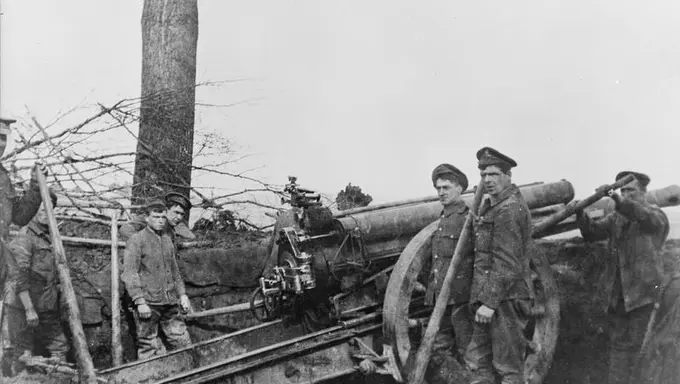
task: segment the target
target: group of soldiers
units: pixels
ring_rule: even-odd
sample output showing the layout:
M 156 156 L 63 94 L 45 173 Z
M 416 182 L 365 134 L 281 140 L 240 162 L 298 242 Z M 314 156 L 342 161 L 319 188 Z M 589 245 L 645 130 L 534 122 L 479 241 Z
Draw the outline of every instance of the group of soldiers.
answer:
M 37 179 L 37 172 L 47 173 L 45 167 L 38 164 L 33 170 L 29 186 L 21 198 L 16 195 L 7 170 L 0 164 L 0 275 L 5 282 L 3 296 L 3 349 L 2 370 L 4 376 L 14 376 L 25 368 L 25 357 L 31 357 L 38 343 L 45 348 L 54 362 L 65 362 L 69 351 L 69 344 L 64 331 L 59 286 L 59 276 L 53 251 L 48 222 Z M 190 200 L 182 194 L 171 192 L 162 200 L 155 200 L 144 207 L 145 213 L 122 225 L 120 231 L 121 237 L 127 240 L 121 277 L 125 286 L 134 320 L 139 359 L 144 359 L 165 352 L 164 340 L 169 350 L 191 345 L 191 340 L 181 314 L 192 310 L 177 262 L 177 241 L 194 238 L 184 219 L 191 207 Z M 4 153 L 13 120 L 0 119 L 0 155 Z M 10 222 L 22 227 L 18 234 L 8 243 Z M 50 191 L 52 207 L 57 205 L 57 195 Z
M 523 383 L 524 361 L 527 344 L 525 333 L 532 311 L 534 296 L 528 251 L 531 239 L 531 217 L 529 209 L 519 190 L 512 182 L 512 170 L 518 163 L 493 148 L 485 147 L 477 152 L 478 165 L 486 195 L 474 217 L 471 237 L 463 247 L 462 260 L 454 279 L 449 314 L 450 326 L 437 335 L 429 372 L 436 378 L 449 357 L 463 362 L 471 372 L 472 384 L 494 383 L 498 375 L 504 384 Z M 621 194 L 600 186 L 615 202 L 616 211 L 596 221 L 582 212 L 577 212 L 582 234 L 587 241 L 609 238 L 608 266 L 604 277 L 608 310 L 612 321 L 609 363 L 609 384 L 627 383 L 639 352 L 651 312 L 659 291 L 667 279 L 664 274 L 661 250 L 669 231 L 668 218 L 658 207 L 648 204 L 645 199 L 649 176 L 636 172 L 620 172 L 616 179 L 633 174 L 633 181 L 621 188 Z M 57 271 L 37 178 L 38 172 L 46 173 L 43 166 L 34 167 L 29 187 L 20 199 L 16 196 L 6 169 L 0 165 L 0 235 L 1 267 L 6 270 L 3 314 L 7 325 L 10 348 L 5 349 L 3 368 L 5 374 L 20 371 L 19 356 L 31 354 L 37 336 L 56 360 L 65 360 L 69 349 L 62 327 Z M 188 197 L 170 192 L 164 199 L 151 202 L 145 208 L 145 216 L 124 224 L 119 233 L 127 239 L 122 276 L 134 318 L 140 360 L 164 352 L 163 339 L 171 350 L 187 346 L 191 341 L 181 314 L 192 310 L 176 258 L 178 239 L 193 237 L 184 220 L 191 207 Z M 468 177 L 454 165 L 442 164 L 434 168 L 431 179 L 443 206 L 439 227 L 433 236 L 429 283 L 426 289 L 426 302 L 433 303 L 439 292 L 469 211 L 460 196 L 468 187 Z M 5 151 L 11 120 L 0 119 L 0 155 Z M 7 244 L 10 222 L 24 227 L 11 242 Z M 51 194 L 52 206 L 56 206 L 56 195 Z
M 512 170 L 518 163 L 493 148 L 485 147 L 476 152 L 485 195 L 477 212 L 473 212 L 473 234 L 462 248 L 462 258 L 453 281 L 449 315 L 450 327 L 443 327 L 435 341 L 428 374 L 432 382 L 446 382 L 447 359 L 456 359 L 470 370 L 472 384 L 493 384 L 498 376 L 503 384 L 524 383 L 524 360 L 528 344 L 525 333 L 535 303 L 530 265 L 531 217 L 529 209 L 518 189 L 511 181 Z M 669 219 L 659 207 L 647 203 L 645 196 L 650 179 L 646 174 L 625 171 L 616 175 L 616 181 L 632 174 L 634 180 L 623 186 L 618 194 L 607 185 L 598 188 L 598 192 L 605 193 L 615 201 L 615 211 L 600 219 L 592 219 L 582 211 L 576 212 L 583 237 L 587 240 L 609 239 L 609 251 L 603 280 L 608 305 L 602 309 L 609 313 L 611 321 L 608 384 L 628 383 L 635 367 L 655 303 L 669 278 L 665 273 L 661 251 L 669 232 Z M 426 288 L 426 303 L 433 304 L 439 292 L 469 211 L 468 207 L 461 199 L 461 193 L 468 188 L 468 177 L 452 164 L 441 164 L 432 171 L 432 182 L 443 206 L 439 226 L 432 238 L 429 284 Z

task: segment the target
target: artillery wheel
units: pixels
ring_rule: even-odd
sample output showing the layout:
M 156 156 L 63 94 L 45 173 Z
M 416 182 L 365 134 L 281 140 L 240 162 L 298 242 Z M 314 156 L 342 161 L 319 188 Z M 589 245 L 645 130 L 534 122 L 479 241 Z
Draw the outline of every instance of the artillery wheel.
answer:
M 391 347 L 400 364 L 403 376 L 408 374 L 403 369 L 410 353 L 416 353 L 417 349 L 411 346 L 418 344 L 409 328 L 410 313 L 413 309 L 412 300 L 414 289 L 421 274 L 425 262 L 431 253 L 431 236 L 438 227 L 439 221 L 435 221 L 419 232 L 408 244 L 395 265 L 388 283 L 383 306 L 383 328 L 386 341 Z M 528 327 L 532 342 L 525 361 L 525 377 L 528 383 L 537 384 L 542 382 L 551 364 L 559 329 L 559 297 L 556 283 L 546 257 L 533 243 L 529 251 L 532 260 L 531 265 L 536 297 L 536 308 L 541 308 L 543 313 L 534 316 Z M 459 383 L 467 383 L 467 377 L 461 377 Z M 467 372 L 461 366 L 457 371 Z

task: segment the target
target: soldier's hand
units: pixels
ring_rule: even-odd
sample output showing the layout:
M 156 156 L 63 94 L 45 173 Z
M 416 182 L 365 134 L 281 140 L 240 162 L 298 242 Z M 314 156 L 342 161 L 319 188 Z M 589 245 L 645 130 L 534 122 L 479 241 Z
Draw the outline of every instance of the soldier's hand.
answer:
M 488 324 L 490 323 L 495 311 L 494 309 L 490 308 L 485 305 L 481 305 L 476 312 L 475 317 L 475 321 L 482 324 Z
M 141 319 L 149 319 L 151 316 L 151 311 L 150 307 L 146 304 L 141 304 L 137 306 L 137 308 L 138 314 Z
M 47 174 L 47 168 L 45 164 L 39 161 L 35 163 L 35 165 L 32 170 L 32 179 L 37 181 L 37 176 L 38 172 L 42 173 L 46 178 Z
M 185 313 L 193 312 L 192 306 L 190 301 L 187 295 L 181 295 L 180 298 L 180 304 L 181 310 Z
M 26 310 L 26 314 L 25 312 L 26 317 L 27 325 L 32 328 L 38 326 L 39 322 L 39 318 L 36 312 L 33 308 Z
M 622 199 L 621 195 L 620 195 L 612 190 L 608 192 L 608 196 L 614 200 L 614 202 L 618 205 L 620 202 L 621 204 Z
M 595 192 L 599 194 L 604 194 L 609 195 L 614 192 L 610 185 L 606 184 L 604 185 L 602 185 L 595 189 Z

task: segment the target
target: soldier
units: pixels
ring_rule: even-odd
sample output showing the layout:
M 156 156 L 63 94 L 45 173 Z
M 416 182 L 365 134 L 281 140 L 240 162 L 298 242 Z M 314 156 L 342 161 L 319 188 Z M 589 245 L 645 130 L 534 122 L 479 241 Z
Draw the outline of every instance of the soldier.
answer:
M 191 232 L 186 223 L 185 218 L 189 213 L 192 206 L 189 198 L 182 194 L 175 192 L 171 192 L 165 195 L 166 204 L 168 209 L 167 214 L 168 224 L 173 230 L 174 235 L 176 238 L 181 238 L 189 240 L 193 240 L 197 237 Z
M 650 178 L 642 173 L 623 171 L 616 176 L 617 181 L 630 174 L 636 179 L 621 188 L 621 196 L 612 190 L 607 191 L 615 203 L 615 211 L 598 220 L 594 220 L 578 211 L 580 229 L 584 239 L 591 241 L 609 238 L 609 255 L 606 261 L 607 265 L 603 278 L 608 311 L 611 317 L 611 324 L 608 384 L 627 383 L 635 365 L 658 291 L 665 281 L 662 254 L 663 245 L 669 233 L 669 220 L 659 207 L 647 203 L 645 197 Z M 597 189 L 602 191 L 608 186 L 602 186 Z
M 487 196 L 483 200 L 474 223 L 475 240 L 474 245 L 474 271 L 470 299 L 470 307 L 474 315 L 473 335 L 466 352 L 465 361 L 472 374 L 472 383 L 495 383 L 494 370 L 504 384 L 524 383 L 523 372 L 526 343 L 524 332 L 528 322 L 533 295 L 530 283 L 531 278 L 527 251 L 531 232 L 531 219 L 528 207 L 518 189 L 511 181 L 511 168 L 517 165 L 515 161 L 492 148 L 484 147 L 477 152 L 478 163 Z
M 6 244 L 9 234 L 9 228 L 11 223 L 23 226 L 29 223 L 39 209 L 42 200 L 37 180 L 37 172 L 47 173 L 43 164 L 33 169 L 29 188 L 22 197 L 18 197 L 16 194 L 7 170 L 0 163 L 0 288 L 3 288 L 3 298 L 5 294 L 3 286 L 8 273 L 5 260 L 6 248 Z M 0 156 L 5 152 L 11 131 L 10 126 L 15 120 L 0 118 Z M 3 337 L 2 348 L 7 349 L 7 353 L 11 353 L 11 347 L 5 342 L 9 339 L 6 322 L 1 320 L 2 333 Z M 2 362 L 4 372 L 8 373 L 8 365 L 9 361 L 3 357 Z M 6 316 L 0 316 L 1 319 Z
M 11 344 L 13 348 L 8 357 L 15 367 L 14 374 L 18 373 L 23 365 L 17 360 L 23 353 L 30 356 L 37 340 L 45 345 L 52 358 L 65 361 L 69 347 L 62 328 L 58 285 L 59 281 L 44 205 L 33 220 L 19 232 L 9 245 L 7 260 L 9 275 L 5 306 Z M 57 202 L 57 195 L 50 191 L 53 207 Z
M 185 324 L 180 315 L 180 311 L 187 312 L 191 306 L 179 271 L 175 254 L 175 248 L 170 235 L 166 229 L 166 206 L 161 200 L 152 202 L 146 207 L 147 219 L 147 228 L 136 233 L 127 241 L 124 260 L 122 279 L 135 308 L 134 313 L 138 347 L 138 359 L 146 359 L 160 353 L 158 333 L 159 325 L 166 338 L 169 349 L 176 349 L 190 345 L 191 341 Z
M 425 299 L 426 305 L 434 305 L 453 255 L 458 240 L 464 225 L 469 208 L 460 197 L 462 193 L 468 186 L 468 180 L 465 174 L 451 164 L 441 164 L 432 171 L 432 183 L 438 194 L 441 203 L 443 207 L 438 229 L 432 236 L 432 250 L 430 264 L 430 271 Z M 446 368 L 450 366 L 449 358 L 454 358 L 461 361 L 470 338 L 471 320 L 467 306 L 469 299 L 473 263 L 472 242 L 469 242 L 466 246 L 454 280 L 449 305 L 453 305 L 450 318 L 453 331 L 447 327 L 442 327 L 435 340 L 429 372 L 430 382 L 439 381 L 447 382 Z

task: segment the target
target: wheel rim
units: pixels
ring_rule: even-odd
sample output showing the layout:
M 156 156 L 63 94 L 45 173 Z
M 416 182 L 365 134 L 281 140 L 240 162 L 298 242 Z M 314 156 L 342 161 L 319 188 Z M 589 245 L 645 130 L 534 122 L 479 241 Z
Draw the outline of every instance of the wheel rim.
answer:
M 383 329 L 386 340 L 398 360 L 402 374 L 407 375 L 404 369 L 410 353 L 417 351 L 411 346 L 415 344 L 410 335 L 408 321 L 415 284 L 427 259 L 431 253 L 431 236 L 438 229 L 439 221 L 435 221 L 420 231 L 409 243 L 403 251 L 393 270 L 387 286 L 383 308 Z M 528 383 L 537 384 L 542 382 L 551 364 L 557 338 L 559 323 L 559 293 L 546 256 L 533 242 L 529 249 L 532 271 L 535 277 L 534 282 L 536 297 L 536 308 L 544 308 L 544 315 L 532 317 L 534 331 L 531 339 L 534 349 L 529 350 L 525 363 L 525 377 Z

